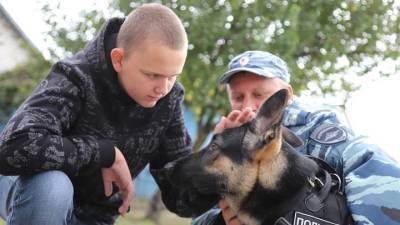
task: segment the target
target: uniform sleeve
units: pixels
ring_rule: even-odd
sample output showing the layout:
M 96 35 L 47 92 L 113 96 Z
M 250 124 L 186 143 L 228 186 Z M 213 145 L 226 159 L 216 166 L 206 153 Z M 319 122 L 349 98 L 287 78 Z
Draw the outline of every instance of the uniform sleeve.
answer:
M 307 154 L 322 158 L 334 167 L 341 176 L 344 182 L 344 191 L 347 203 L 356 225 L 375 224 L 382 224 L 389 225 L 400 224 L 400 167 L 399 163 L 392 159 L 381 149 L 377 146 L 369 142 L 368 138 L 356 135 L 349 129 L 337 123 L 319 123 L 311 134 L 307 146 Z
M 345 189 L 348 205 L 352 213 L 353 218 L 358 225 L 365 224 L 382 224 L 389 225 L 400 224 L 400 165 L 388 156 L 377 146 L 369 143 L 366 138 L 361 137 L 348 140 L 342 154 L 343 174 L 345 178 Z
M 9 121 L 0 135 L 0 174 L 9 175 L 26 175 L 45 170 L 61 170 L 65 172 L 70 176 L 74 176 L 82 172 L 89 172 L 98 168 L 110 166 L 114 160 L 114 149 L 110 141 L 106 140 L 98 140 L 91 136 L 72 136 L 68 134 L 82 107 L 84 94 L 80 88 L 78 79 L 71 81 L 71 73 L 73 73 L 69 67 L 61 63 L 57 63 L 53 67 L 49 75 L 34 91 L 30 96 L 19 108 Z

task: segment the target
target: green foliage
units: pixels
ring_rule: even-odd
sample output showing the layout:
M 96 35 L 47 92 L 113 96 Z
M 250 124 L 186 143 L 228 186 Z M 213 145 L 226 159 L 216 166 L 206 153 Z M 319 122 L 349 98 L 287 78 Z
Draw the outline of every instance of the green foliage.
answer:
M 25 45 L 25 47 L 29 52 L 30 56 L 29 56 L 27 61 L 19 65 L 12 70 L 0 74 L 0 124 L 5 123 L 9 117 L 13 112 L 21 103 L 32 91 L 48 72 L 51 65 L 42 56 L 37 50 Z
M 397 59 L 400 53 L 400 22 L 399 9 L 394 8 L 394 0 L 364 0 L 360 1 L 350 0 L 301 0 L 283 1 L 279 0 L 261 1 L 250 0 L 226 1 L 169 0 L 160 2 L 172 8 L 184 22 L 189 36 L 189 53 L 181 80 L 186 89 L 186 104 L 195 114 L 199 128 L 196 146 L 202 143 L 206 135 L 214 126 L 216 118 L 228 112 L 229 108 L 224 89 L 217 86 L 217 80 L 233 56 L 246 50 L 267 50 L 280 56 L 287 62 L 292 74 L 291 83 L 297 93 L 309 88 L 310 82 L 320 89 L 318 93 L 335 95 L 342 92 L 346 93 L 356 89 L 347 72 L 351 67 L 357 67 L 359 77 L 375 67 L 378 62 L 388 58 Z M 56 38 L 58 46 L 69 52 L 74 52 L 81 47 L 87 39 L 86 29 L 90 29 L 90 33 L 94 33 L 103 21 L 104 12 L 93 10 L 82 14 L 83 18 L 80 22 L 69 28 L 60 28 L 57 23 L 49 22 L 54 29 L 50 35 Z M 140 1 L 118 0 L 110 4 L 110 12 L 121 12 L 126 15 L 134 8 L 145 2 L 154 2 L 144 0 Z M 70 32 L 75 32 L 74 39 L 69 36 Z
M 91 40 L 97 31 L 105 21 L 104 15 L 96 10 L 84 10 L 79 21 L 73 21 L 74 18 L 68 18 L 68 15 L 63 15 L 59 3 L 55 6 L 51 4 L 52 2 L 48 2 L 42 7 L 42 11 L 46 13 L 45 21 L 49 26 L 47 35 L 47 39 L 50 39 L 49 42 L 53 41 L 57 43 L 57 47 L 49 47 L 49 51 L 53 61 L 64 57 L 69 56 L 78 51 L 86 44 L 86 42 Z

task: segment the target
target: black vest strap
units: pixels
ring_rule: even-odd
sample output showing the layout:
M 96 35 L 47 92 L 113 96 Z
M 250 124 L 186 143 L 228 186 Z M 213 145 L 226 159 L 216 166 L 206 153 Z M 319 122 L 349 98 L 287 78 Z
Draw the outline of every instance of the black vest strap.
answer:
M 300 195 L 300 199 L 304 199 L 304 201 L 300 201 L 293 205 L 286 205 L 286 207 L 294 208 L 276 220 L 273 224 L 276 225 L 293 225 L 310 224 L 333 225 L 352 224 L 350 223 L 342 223 L 346 218 L 350 217 L 350 212 L 346 204 L 345 199 L 341 192 L 340 193 L 342 183 L 340 178 L 334 169 L 323 160 L 312 156 L 307 156 L 312 159 L 319 165 L 320 169 L 316 176 L 309 179 L 308 188 L 302 188 L 307 192 L 301 191 Z

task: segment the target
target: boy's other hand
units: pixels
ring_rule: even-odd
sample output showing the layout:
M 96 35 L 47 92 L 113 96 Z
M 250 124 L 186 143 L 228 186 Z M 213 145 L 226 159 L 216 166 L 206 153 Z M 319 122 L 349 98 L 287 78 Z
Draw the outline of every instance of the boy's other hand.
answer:
M 115 147 L 115 160 L 110 168 L 102 168 L 102 174 L 105 193 L 106 196 L 110 196 L 113 191 L 113 185 L 112 187 L 113 182 L 118 186 L 121 193 L 123 200 L 123 204 L 118 208 L 119 213 L 123 216 L 127 213 L 130 203 L 133 198 L 133 184 L 131 175 L 127 164 L 125 159 L 123 155 L 119 149 Z
M 231 128 L 238 127 L 254 118 L 256 114 L 251 108 L 246 108 L 242 111 L 238 110 L 234 110 L 226 117 L 223 116 L 219 122 L 215 127 L 213 133 L 216 134 L 221 133 L 226 129 Z

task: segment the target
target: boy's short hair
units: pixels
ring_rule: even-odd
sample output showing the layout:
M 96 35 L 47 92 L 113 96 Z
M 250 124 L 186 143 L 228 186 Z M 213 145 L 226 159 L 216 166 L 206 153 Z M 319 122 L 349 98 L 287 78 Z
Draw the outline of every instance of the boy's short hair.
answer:
M 154 3 L 145 4 L 132 11 L 126 18 L 120 29 L 117 38 L 117 46 L 120 47 L 129 52 L 137 46 L 150 39 L 160 43 L 172 49 L 181 49 L 187 45 L 187 35 L 181 21 L 175 13 L 169 8 L 160 4 Z

